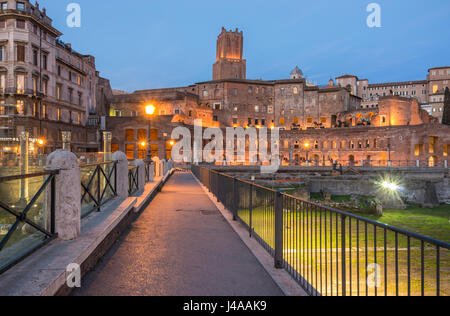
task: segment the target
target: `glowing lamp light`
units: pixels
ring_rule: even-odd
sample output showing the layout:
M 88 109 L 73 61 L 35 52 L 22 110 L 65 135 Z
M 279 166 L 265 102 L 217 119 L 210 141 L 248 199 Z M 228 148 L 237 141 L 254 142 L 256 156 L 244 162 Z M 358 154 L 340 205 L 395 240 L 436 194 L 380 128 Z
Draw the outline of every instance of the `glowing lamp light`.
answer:
M 170 146 L 174 146 L 175 142 L 172 140 L 171 142 L 170 140 L 170 144 L 169 142 Z
M 140 143 L 141 147 L 146 147 L 147 143 L 144 141 Z
M 38 139 L 37 142 L 39 146 L 43 146 L 45 143 L 46 142 L 42 139 Z
M 304 146 L 305 148 L 309 148 L 310 144 L 309 143 L 305 143 Z
M 155 106 L 151 105 L 147 105 L 145 108 L 145 111 L 147 115 L 152 115 L 154 114 L 156 109 Z
M 389 190 L 393 191 L 397 191 L 401 188 L 396 184 L 391 182 L 385 181 L 382 183 L 382 187 Z

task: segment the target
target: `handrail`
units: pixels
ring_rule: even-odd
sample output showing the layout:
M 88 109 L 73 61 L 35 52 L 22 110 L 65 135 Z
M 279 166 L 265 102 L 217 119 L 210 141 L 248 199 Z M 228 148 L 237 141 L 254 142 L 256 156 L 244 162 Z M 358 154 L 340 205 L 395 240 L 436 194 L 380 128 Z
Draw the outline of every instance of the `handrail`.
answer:
M 0 183 L 11 181 L 18 180 L 33 178 L 42 176 L 49 175 L 59 174 L 59 170 L 48 170 L 50 171 L 46 171 L 35 173 L 19 175 L 16 175 L 0 177 Z
M 106 161 L 108 162 L 104 162 L 88 164 L 80 165 L 80 167 L 81 169 L 86 168 L 99 166 L 104 165 L 108 165 L 116 163 L 118 161 Z

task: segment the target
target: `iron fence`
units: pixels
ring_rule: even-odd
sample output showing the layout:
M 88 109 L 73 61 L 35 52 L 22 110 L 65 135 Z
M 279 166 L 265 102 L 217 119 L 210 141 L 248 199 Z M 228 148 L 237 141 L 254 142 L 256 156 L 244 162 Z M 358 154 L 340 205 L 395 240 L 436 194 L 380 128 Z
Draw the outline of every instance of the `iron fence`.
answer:
M 150 175 L 153 168 L 153 176 L 155 173 L 155 169 L 154 171 L 155 165 L 152 161 L 145 161 L 145 166 L 144 164 L 145 172 L 145 182 L 147 183 L 151 181 Z
M 0 177 L 0 183 L 3 193 L 0 199 L 0 273 L 2 273 L 56 237 L 55 228 L 55 176 L 60 172 L 56 170 L 23 175 Z
M 139 189 L 139 167 L 137 166 L 129 166 L 128 180 L 129 182 L 129 194 L 130 196 L 136 193 Z
M 249 182 L 245 181 L 205 168 L 193 165 L 191 171 L 233 215 L 237 219 L 246 226 L 250 235 L 260 242 L 265 249 L 273 256 L 276 268 L 284 268 L 310 295 L 325 296 L 450 296 L 450 244 L 364 218 L 350 213 L 313 203 Z
M 100 211 L 102 206 L 103 206 L 112 199 L 117 196 L 117 162 L 107 162 L 103 163 L 91 164 L 81 166 L 81 217 L 83 218 L 95 211 Z

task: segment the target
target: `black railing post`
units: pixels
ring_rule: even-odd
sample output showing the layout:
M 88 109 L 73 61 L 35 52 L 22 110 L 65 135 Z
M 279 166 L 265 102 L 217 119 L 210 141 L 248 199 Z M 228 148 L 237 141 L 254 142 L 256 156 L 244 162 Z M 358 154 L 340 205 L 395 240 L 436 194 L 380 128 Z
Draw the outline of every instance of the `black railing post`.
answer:
M 275 200 L 275 257 L 275 268 L 279 269 L 283 269 L 283 197 L 280 191 L 277 190 Z
M 101 166 L 99 165 L 96 170 L 97 172 L 97 192 L 98 212 L 102 211 L 101 210 L 101 207 L 100 207 L 102 203 L 101 202 L 101 185 L 100 170 Z
M 51 182 L 51 189 L 50 187 L 51 192 L 50 193 L 51 195 L 50 200 L 51 198 L 50 205 L 50 217 L 51 215 L 50 224 L 50 231 L 52 235 L 54 235 L 56 231 L 55 223 L 56 221 L 55 216 L 56 212 L 55 207 L 56 209 L 56 183 L 55 174 L 51 174 L 53 175 L 49 175 L 52 177 Z
M 249 197 L 249 236 L 252 237 L 252 214 L 253 196 L 253 185 L 250 184 L 249 193 L 250 194 Z
M 346 217 L 345 215 L 341 215 L 341 251 L 342 259 L 341 257 L 342 263 L 342 296 L 346 296 L 346 228 L 345 221 Z
M 237 186 L 238 184 L 237 179 L 235 176 L 233 179 L 233 221 L 235 221 L 237 220 L 238 204 L 238 191 Z
M 117 166 L 118 162 L 116 161 L 114 164 L 114 189 L 116 193 L 117 196 Z

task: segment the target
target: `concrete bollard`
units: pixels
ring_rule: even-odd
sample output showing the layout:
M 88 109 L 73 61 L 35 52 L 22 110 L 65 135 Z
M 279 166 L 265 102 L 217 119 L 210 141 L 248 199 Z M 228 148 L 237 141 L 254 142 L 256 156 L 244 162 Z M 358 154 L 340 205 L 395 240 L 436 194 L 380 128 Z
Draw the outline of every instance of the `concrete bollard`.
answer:
M 119 197 L 124 199 L 128 197 L 129 182 L 128 181 L 128 162 L 127 157 L 124 152 L 117 151 L 119 152 L 115 152 L 112 156 L 112 160 L 117 162 L 117 171 L 116 169 L 117 175 L 117 186 L 116 184 L 118 198 Z M 115 176 L 113 179 L 113 186 L 115 183 Z
M 139 159 L 133 161 L 129 164 L 132 166 L 137 166 L 138 168 L 138 190 L 144 190 L 145 188 L 145 165 L 143 161 Z
M 46 170 L 60 169 L 60 173 L 56 177 L 55 186 L 56 190 L 55 195 L 55 229 L 60 239 L 65 241 L 75 239 L 80 235 L 81 217 L 81 173 L 77 158 L 73 153 L 63 150 L 57 150 L 49 155 L 47 159 Z M 50 203 L 50 198 L 47 198 L 47 203 Z M 46 209 L 50 210 L 49 205 Z

